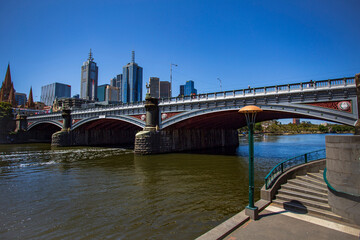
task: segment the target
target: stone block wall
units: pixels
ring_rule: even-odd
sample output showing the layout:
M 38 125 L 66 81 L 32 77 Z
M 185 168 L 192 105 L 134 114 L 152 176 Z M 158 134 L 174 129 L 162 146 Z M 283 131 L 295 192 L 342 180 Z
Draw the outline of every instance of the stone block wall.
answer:
M 133 145 L 135 140 L 135 135 L 138 130 L 130 129 L 121 129 L 117 130 L 109 129 L 99 129 L 83 130 L 76 129 L 72 131 L 72 145 L 76 146 L 79 145 L 91 146 L 102 145 Z
M 173 152 L 177 152 L 204 149 L 218 147 L 238 146 L 239 143 L 237 130 L 225 129 L 172 129 L 174 130 L 151 131 L 142 131 L 136 135 L 135 144 L 135 153 L 142 154 L 151 154 Z
M 329 204 L 331 207 L 333 212 L 348 219 L 353 223 L 360 225 L 360 149 L 360 136 L 354 135 L 345 135 L 340 136 L 334 135 L 326 136 L 326 155 L 327 179 L 330 184 L 337 192 L 329 190 L 328 196 Z

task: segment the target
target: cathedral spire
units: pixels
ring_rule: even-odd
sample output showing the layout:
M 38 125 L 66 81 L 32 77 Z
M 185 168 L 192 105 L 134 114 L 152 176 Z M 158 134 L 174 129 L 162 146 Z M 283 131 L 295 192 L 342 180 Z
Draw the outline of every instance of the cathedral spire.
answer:
M 30 91 L 27 103 L 26 102 L 26 107 L 32 109 L 36 108 L 35 107 L 35 103 L 33 101 L 32 87 L 31 86 Z
M 15 91 L 13 87 L 12 87 L 9 94 L 9 103 L 14 107 L 16 107 L 17 103 L 16 105 L 15 95 Z
M 12 84 L 11 79 L 10 68 L 10 64 L 8 64 L 7 70 L 4 82 L 4 85 L 8 88 L 10 88 L 11 82 Z
M 10 102 L 13 97 L 15 96 L 15 92 L 12 81 L 11 82 L 10 65 L 9 63 L 8 65 L 4 81 L 3 82 L 0 91 L 0 101 L 3 102 Z M 10 99 L 10 95 L 11 91 L 13 92 L 13 95 Z

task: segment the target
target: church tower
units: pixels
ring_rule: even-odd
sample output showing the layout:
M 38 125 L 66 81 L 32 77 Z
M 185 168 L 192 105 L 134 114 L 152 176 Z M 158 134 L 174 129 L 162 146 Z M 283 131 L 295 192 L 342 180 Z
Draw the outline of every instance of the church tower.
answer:
M 5 77 L 5 79 L 2 84 L 0 91 L 0 102 L 7 102 L 11 103 L 14 108 L 16 105 L 15 96 L 15 92 L 12 81 L 11 82 L 10 66 L 8 63 L 7 71 Z
M 26 108 L 33 109 L 35 109 L 35 104 L 33 100 L 32 88 L 31 86 L 30 91 L 27 103 L 26 104 Z

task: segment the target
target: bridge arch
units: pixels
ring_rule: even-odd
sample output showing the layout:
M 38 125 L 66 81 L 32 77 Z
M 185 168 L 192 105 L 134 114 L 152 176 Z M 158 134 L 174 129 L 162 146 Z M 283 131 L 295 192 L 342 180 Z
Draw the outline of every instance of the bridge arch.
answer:
M 36 142 L 51 142 L 52 136 L 55 132 L 59 131 L 63 128 L 61 123 L 57 121 L 47 120 L 43 120 L 41 121 L 37 121 L 28 125 L 27 129 L 29 141 Z
M 139 119 L 133 118 L 135 117 L 123 116 L 105 116 L 104 118 L 96 117 L 92 117 L 83 119 L 73 124 L 72 129 L 73 130 L 87 123 L 100 120 L 115 120 L 122 121 L 140 128 L 144 128 L 145 127 L 145 123 Z
M 175 116 L 162 122 L 161 129 L 176 128 L 191 128 L 195 127 L 210 128 L 231 128 L 235 129 L 246 125 L 245 118 L 237 112 L 242 106 L 224 106 L 222 107 L 210 108 L 188 111 Z M 293 118 L 302 118 L 322 120 L 329 121 L 352 126 L 356 125 L 357 117 L 357 113 L 348 113 L 340 111 L 319 107 L 303 104 L 296 104 L 292 103 L 290 104 L 255 104 L 265 110 L 257 116 L 257 122 L 258 122 L 276 119 Z
M 28 125 L 27 129 L 28 131 L 38 125 L 40 125 L 49 124 L 54 125 L 60 128 L 59 130 L 61 130 L 62 126 L 62 123 L 58 121 L 50 120 L 38 120 L 40 121 L 36 121 Z
M 100 145 L 123 146 L 129 146 L 134 144 L 135 140 L 135 134 L 139 131 L 144 127 L 145 123 L 142 123 L 142 121 L 132 117 L 124 116 L 108 116 L 104 117 L 93 117 L 84 119 L 74 124 L 72 128 L 73 142 L 74 145 L 93 145 L 91 146 Z

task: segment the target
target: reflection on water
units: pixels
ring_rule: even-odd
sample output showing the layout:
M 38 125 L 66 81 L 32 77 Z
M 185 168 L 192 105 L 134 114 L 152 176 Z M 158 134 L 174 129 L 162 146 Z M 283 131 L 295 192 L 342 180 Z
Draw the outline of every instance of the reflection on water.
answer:
M 0 237 L 0 239 L 69 239 L 80 238 L 153 239 L 193 239 L 240 211 L 247 205 L 248 198 L 247 139 L 243 138 L 238 149 L 217 150 L 212 152 L 182 153 L 147 156 L 135 156 L 131 150 L 115 148 L 80 147 L 52 149 L 49 144 L 0 145 Z M 294 135 L 292 136 L 256 136 L 255 141 L 255 179 L 257 199 L 265 176 L 269 170 L 281 160 L 307 152 L 324 148 L 324 135 Z

